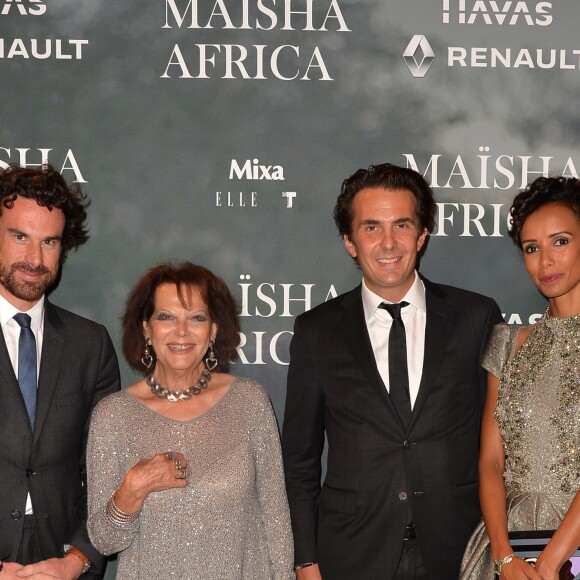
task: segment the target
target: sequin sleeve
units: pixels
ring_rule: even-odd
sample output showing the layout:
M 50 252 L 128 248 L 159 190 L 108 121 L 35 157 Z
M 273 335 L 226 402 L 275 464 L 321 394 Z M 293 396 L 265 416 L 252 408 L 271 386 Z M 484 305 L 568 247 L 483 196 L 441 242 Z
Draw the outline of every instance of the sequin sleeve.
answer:
M 481 364 L 488 372 L 499 378 L 503 367 L 508 360 L 513 356 L 519 330 L 517 327 L 513 327 L 505 323 L 501 323 L 494 326 Z
M 112 523 L 106 515 L 106 506 L 113 493 L 120 485 L 125 473 L 121 473 L 116 446 L 119 444 L 119 433 L 124 431 L 125 427 L 121 425 L 116 425 L 120 416 L 115 401 L 119 401 L 120 393 L 116 393 L 101 401 L 95 409 L 91 420 L 87 451 L 88 520 L 87 525 L 89 536 L 93 544 L 98 551 L 106 555 L 114 554 L 123 550 L 130 546 L 138 530 L 139 519 L 127 527 L 120 527 Z
M 258 401 L 251 423 L 251 438 L 256 468 L 256 483 L 258 498 L 265 530 L 272 569 L 272 580 L 294 580 L 293 565 L 294 560 L 293 549 L 293 542 L 288 503 L 285 488 L 278 428 L 276 421 L 268 396 L 260 385 L 253 383 L 259 389 Z

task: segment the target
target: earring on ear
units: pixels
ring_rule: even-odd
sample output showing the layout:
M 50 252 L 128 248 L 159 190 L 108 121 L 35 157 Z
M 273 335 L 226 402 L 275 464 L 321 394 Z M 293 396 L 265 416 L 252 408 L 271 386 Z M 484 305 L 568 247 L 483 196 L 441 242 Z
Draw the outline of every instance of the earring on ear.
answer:
M 151 346 L 151 341 L 149 337 L 145 337 L 145 346 L 144 353 L 141 359 L 142 363 L 148 371 L 150 369 L 154 361 L 153 357 L 148 347 Z
M 205 362 L 206 368 L 211 372 L 217 367 L 218 361 L 216 357 L 216 353 L 214 349 L 215 343 L 213 339 L 210 339 L 208 347 L 208 355 L 204 362 Z

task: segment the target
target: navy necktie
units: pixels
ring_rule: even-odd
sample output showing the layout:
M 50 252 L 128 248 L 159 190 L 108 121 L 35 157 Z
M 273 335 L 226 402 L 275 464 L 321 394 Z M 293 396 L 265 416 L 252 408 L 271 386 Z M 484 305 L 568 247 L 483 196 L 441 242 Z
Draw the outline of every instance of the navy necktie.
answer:
M 18 380 L 29 418 L 31 426 L 34 430 L 36 408 L 37 390 L 37 361 L 36 340 L 30 325 L 31 323 L 31 318 L 28 314 L 22 313 L 17 313 L 14 318 L 21 328 L 20 332 L 18 352 Z
M 392 304 L 382 303 L 379 307 L 387 310 L 393 319 L 389 335 L 388 351 L 389 367 L 389 394 L 402 421 L 406 428 L 409 424 L 411 416 L 411 409 L 407 360 L 406 336 L 404 324 L 401 318 L 401 308 L 407 306 L 408 302 L 403 302 L 396 304 Z

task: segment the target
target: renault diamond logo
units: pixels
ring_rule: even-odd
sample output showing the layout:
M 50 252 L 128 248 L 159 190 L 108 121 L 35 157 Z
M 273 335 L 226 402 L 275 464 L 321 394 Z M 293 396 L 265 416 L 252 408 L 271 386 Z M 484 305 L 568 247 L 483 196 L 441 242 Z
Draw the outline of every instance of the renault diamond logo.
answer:
M 404 52 L 403 57 L 412 75 L 415 77 L 421 78 L 425 76 L 431 65 L 435 57 L 434 53 L 430 45 L 424 35 L 414 35 Z

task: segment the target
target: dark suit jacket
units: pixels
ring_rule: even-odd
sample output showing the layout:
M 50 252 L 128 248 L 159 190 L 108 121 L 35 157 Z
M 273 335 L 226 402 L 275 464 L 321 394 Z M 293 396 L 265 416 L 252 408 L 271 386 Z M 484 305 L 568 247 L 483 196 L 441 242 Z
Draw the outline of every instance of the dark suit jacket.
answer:
M 419 392 L 408 430 L 403 427 L 377 369 L 365 322 L 360 286 L 298 317 L 290 349 L 291 357 L 283 433 L 283 449 L 295 544 L 296 563 L 319 561 L 324 580 L 387 580 L 393 578 L 401 554 L 409 504 L 412 510 L 418 541 L 430 577 L 434 580 L 456 580 L 463 550 L 480 517 L 477 477 L 479 430 L 486 380 L 480 362 L 492 325 L 502 320 L 495 301 L 474 293 L 425 281 L 427 310 L 424 364 Z M 327 472 L 321 489 L 321 461 L 326 434 L 328 441 Z
M 91 410 L 100 399 L 120 388 L 118 362 L 110 337 L 104 327 L 53 305 L 46 301 L 44 331 L 39 378 L 35 430 L 31 431 L 25 406 L 1 330 L 0 338 L 0 556 L 9 561 L 16 561 L 23 527 L 27 495 L 30 491 L 42 559 L 63 556 L 63 544 L 72 544 L 88 557 L 95 566 L 88 574 L 102 574 L 103 558 L 89 542 L 86 526 L 85 447 Z

